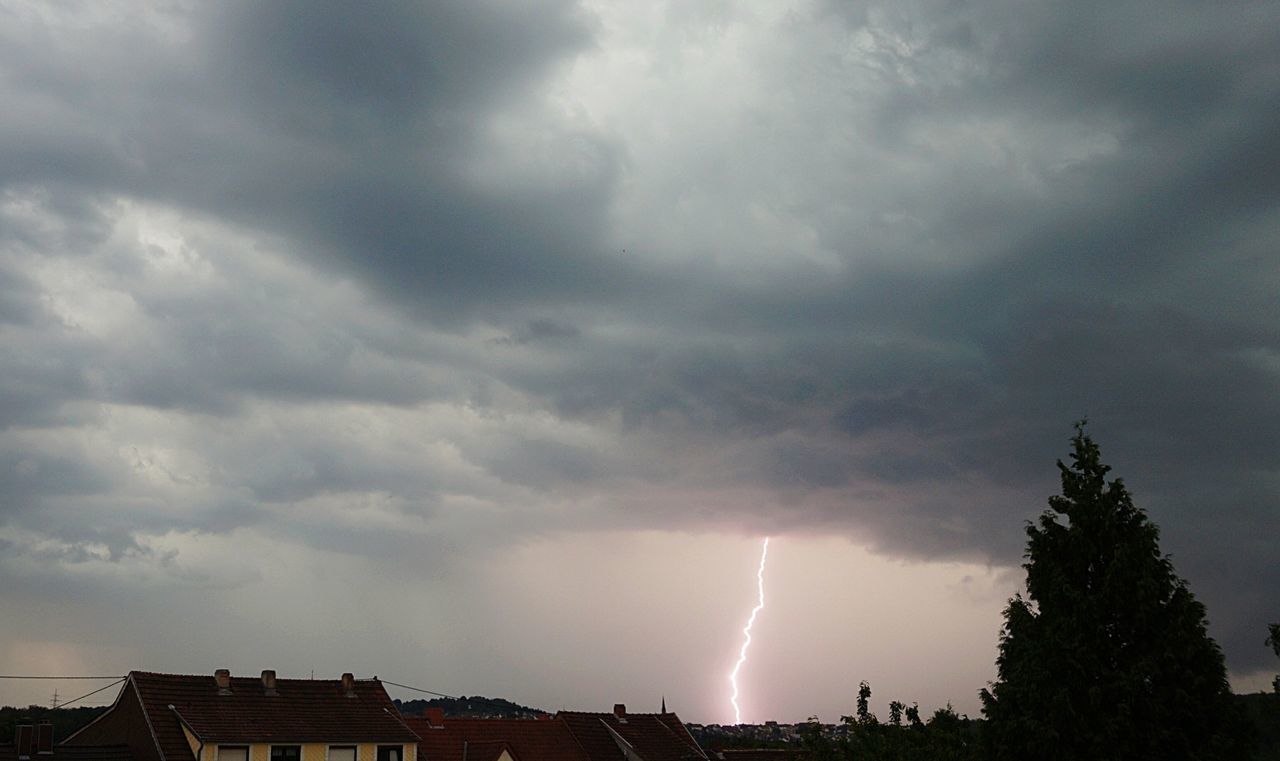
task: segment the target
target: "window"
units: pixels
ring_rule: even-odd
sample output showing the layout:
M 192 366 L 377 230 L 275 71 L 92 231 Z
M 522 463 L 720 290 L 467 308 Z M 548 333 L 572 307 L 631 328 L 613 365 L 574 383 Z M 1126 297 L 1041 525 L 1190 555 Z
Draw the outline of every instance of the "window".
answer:
M 377 749 L 377 757 L 376 761 L 403 761 L 403 746 L 397 745 L 384 746 L 380 745 Z
M 217 761 L 248 761 L 249 750 L 247 746 L 223 746 L 219 745 L 217 749 Z
M 271 745 L 270 761 L 300 761 L 300 746 L 294 745 Z
M 357 761 L 357 750 L 355 746 L 330 746 L 328 753 L 328 761 Z

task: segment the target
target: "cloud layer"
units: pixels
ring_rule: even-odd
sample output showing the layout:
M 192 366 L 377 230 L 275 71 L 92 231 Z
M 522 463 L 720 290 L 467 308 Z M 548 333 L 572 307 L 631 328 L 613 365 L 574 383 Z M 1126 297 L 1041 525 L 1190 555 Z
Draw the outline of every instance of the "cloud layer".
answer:
M 0 16 L 0 533 L 0 580 L 5 606 L 99 594 L 142 612 L 138 588 L 172 600 L 195 591 L 251 589 L 275 572 L 252 561 L 221 563 L 212 547 L 267 546 L 314 563 L 336 552 L 356 580 L 404 572 L 432 583 L 526 542 L 654 530 L 713 536 L 843 536 L 890 559 L 1017 566 L 1024 525 L 1051 494 L 1072 421 L 1087 415 L 1106 456 L 1163 530 L 1164 547 L 1202 600 L 1237 675 L 1272 667 L 1261 641 L 1280 601 L 1280 301 L 1280 133 L 1280 50 L 1272 39 L 1280 11 L 1264 4 L 1182 5 L 1155 12 L 1143 4 L 909 3 L 535 3 L 381 4 L 376 11 L 343 3 L 159 4 L 127 9 L 14 3 Z M 437 642 L 459 635 L 433 623 Z

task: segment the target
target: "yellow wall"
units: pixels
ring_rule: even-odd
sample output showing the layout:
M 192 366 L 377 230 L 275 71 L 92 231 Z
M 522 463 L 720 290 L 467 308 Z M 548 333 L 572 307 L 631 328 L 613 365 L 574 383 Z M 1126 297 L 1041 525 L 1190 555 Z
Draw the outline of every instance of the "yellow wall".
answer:
M 327 761 L 327 750 L 330 745 L 351 745 L 338 741 L 331 743 L 322 743 L 301 744 L 301 761 Z M 250 745 L 249 761 L 270 761 L 270 744 L 256 743 Z M 357 761 L 377 761 L 377 743 L 357 744 Z M 213 744 L 204 745 L 203 754 L 197 761 L 217 761 L 217 746 Z M 403 761 L 416 761 L 417 746 L 413 743 L 405 743 Z M 199 743 L 191 734 L 187 733 L 188 742 L 192 745 L 193 754 L 199 747 Z M 244 745 L 239 742 L 232 745 Z
M 197 754 L 200 750 L 200 745 L 199 741 L 185 725 L 182 728 L 185 737 L 192 751 L 193 755 Z

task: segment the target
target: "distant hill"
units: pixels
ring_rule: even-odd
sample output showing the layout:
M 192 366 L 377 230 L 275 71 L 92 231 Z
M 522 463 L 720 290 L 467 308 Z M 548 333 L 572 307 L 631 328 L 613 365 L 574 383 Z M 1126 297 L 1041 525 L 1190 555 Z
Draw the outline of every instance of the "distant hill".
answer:
M 456 698 L 435 698 L 428 700 L 417 699 L 407 701 L 393 700 L 403 715 L 423 715 L 428 708 L 442 708 L 446 717 L 495 718 L 514 718 L 533 719 L 542 714 L 549 713 L 540 709 L 520 705 L 505 699 L 476 696 L 463 696 Z

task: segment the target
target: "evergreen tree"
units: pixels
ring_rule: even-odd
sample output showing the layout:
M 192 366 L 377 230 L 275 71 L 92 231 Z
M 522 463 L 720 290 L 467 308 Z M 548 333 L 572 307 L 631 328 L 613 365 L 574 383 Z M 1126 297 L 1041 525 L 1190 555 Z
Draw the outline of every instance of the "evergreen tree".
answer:
M 999 648 L 997 681 L 981 693 L 993 759 L 1236 759 L 1244 757 L 1221 651 L 1207 633 L 1205 611 L 1159 549 L 1157 528 L 1137 506 L 1121 480 L 1105 480 L 1110 468 L 1101 462 L 1099 449 L 1084 431 L 1083 422 L 1076 426 L 1070 466 L 1058 461 L 1063 493 L 1049 499 L 1049 509 L 1027 528 L 1026 596 L 1016 595 L 1008 604 Z

